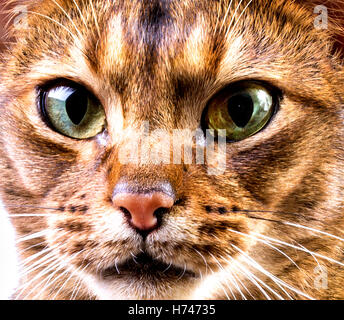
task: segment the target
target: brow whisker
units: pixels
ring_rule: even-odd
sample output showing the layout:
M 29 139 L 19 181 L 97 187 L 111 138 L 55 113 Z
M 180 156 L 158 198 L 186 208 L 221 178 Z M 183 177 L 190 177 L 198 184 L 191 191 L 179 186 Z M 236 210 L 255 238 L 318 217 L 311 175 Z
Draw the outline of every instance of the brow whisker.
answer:
M 50 21 L 55 23 L 66 31 L 71 35 L 74 40 L 76 40 L 78 39 L 75 34 L 74 34 L 67 28 L 59 22 L 46 15 L 33 11 L 27 11 L 27 13 L 29 13 L 34 14 L 49 20 Z
M 221 32 L 226 21 L 227 20 L 228 14 L 232 6 L 232 0 L 231 0 L 229 5 L 224 16 L 222 24 L 220 28 L 220 32 Z M 216 33 L 217 27 L 218 19 L 216 24 L 215 31 Z
M 227 30 L 225 34 L 226 39 L 231 28 L 237 13 L 240 7 L 242 2 L 244 1 L 242 0 L 240 0 L 239 4 L 236 7 L 234 12 L 232 16 L 229 24 L 227 28 Z
M 86 27 L 87 30 L 88 28 L 88 27 L 84 16 L 80 9 L 79 5 L 77 4 L 75 0 L 72 0 L 76 7 L 83 22 L 85 27 Z
M 77 32 L 80 38 L 82 38 L 82 35 L 80 31 L 77 27 L 75 23 L 68 13 L 64 10 L 62 6 L 58 4 L 55 0 L 50 0 L 53 1 L 55 3 L 68 19 L 72 24 L 74 28 Z
M 233 27 L 230 26 L 227 31 L 225 37 L 227 37 L 231 27 L 232 28 L 235 30 L 235 28 L 243 15 L 249 6 L 252 2 L 252 0 L 250 0 L 247 5 L 246 5 L 242 11 Z M 231 25 L 233 21 L 232 19 L 231 23 Z
M 96 27 L 98 34 L 99 39 L 101 36 L 100 29 L 97 17 L 95 11 L 92 0 L 89 0 L 90 5 L 91 7 L 92 13 Z

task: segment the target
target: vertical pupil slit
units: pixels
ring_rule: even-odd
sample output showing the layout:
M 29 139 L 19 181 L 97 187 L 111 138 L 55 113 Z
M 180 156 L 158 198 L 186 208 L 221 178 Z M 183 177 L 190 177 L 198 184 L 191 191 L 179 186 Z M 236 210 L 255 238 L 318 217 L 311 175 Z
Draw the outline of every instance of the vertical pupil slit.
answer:
M 228 112 L 230 116 L 233 121 L 238 127 L 243 128 L 248 124 L 252 116 L 254 109 L 254 103 L 253 105 L 252 97 L 248 94 L 243 93 L 237 95 L 233 97 L 228 100 Z
M 75 125 L 79 125 L 82 121 L 87 113 L 88 103 L 87 95 L 83 92 L 79 90 L 75 90 L 68 98 L 66 101 L 66 111 L 70 119 Z

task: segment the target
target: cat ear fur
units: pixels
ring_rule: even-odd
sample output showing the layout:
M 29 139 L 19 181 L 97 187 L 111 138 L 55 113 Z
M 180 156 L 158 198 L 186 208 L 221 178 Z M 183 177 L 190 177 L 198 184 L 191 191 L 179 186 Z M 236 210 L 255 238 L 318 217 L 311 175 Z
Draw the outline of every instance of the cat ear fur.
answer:
M 326 21 L 327 19 L 327 25 L 323 26 L 328 29 L 334 41 L 333 44 L 333 53 L 340 54 L 344 59 L 344 0 L 295 0 L 296 2 L 305 7 L 313 12 L 315 19 L 321 14 L 327 14 Z

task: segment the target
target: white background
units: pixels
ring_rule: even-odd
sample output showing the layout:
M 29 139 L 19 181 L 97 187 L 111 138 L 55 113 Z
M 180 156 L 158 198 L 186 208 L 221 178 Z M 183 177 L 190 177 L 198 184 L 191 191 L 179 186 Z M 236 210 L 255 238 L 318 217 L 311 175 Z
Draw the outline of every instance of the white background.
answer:
M 7 214 L 3 207 L 0 198 L 0 300 L 9 299 L 10 296 L 17 283 L 17 267 L 16 252 L 14 248 L 14 232 L 12 227 L 8 219 Z

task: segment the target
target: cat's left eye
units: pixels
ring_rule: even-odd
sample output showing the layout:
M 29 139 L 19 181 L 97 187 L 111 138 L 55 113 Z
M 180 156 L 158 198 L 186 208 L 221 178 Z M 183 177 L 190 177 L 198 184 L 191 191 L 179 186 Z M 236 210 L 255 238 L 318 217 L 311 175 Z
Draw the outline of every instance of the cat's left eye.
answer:
M 216 134 L 220 130 L 226 130 L 226 137 L 228 141 L 237 141 L 242 140 L 251 136 L 262 130 L 267 124 L 272 117 L 277 106 L 278 96 L 268 85 L 253 81 L 249 81 L 236 84 L 229 89 L 224 90 L 211 100 L 203 116 L 203 129 L 213 129 Z
M 85 139 L 93 137 L 100 133 L 104 130 L 106 123 L 106 119 L 105 112 L 100 102 L 87 90 L 83 87 L 75 84 L 59 84 L 61 85 L 56 85 L 42 91 L 40 99 L 40 106 L 46 119 L 53 128 L 60 133 L 69 137 L 79 139 Z

